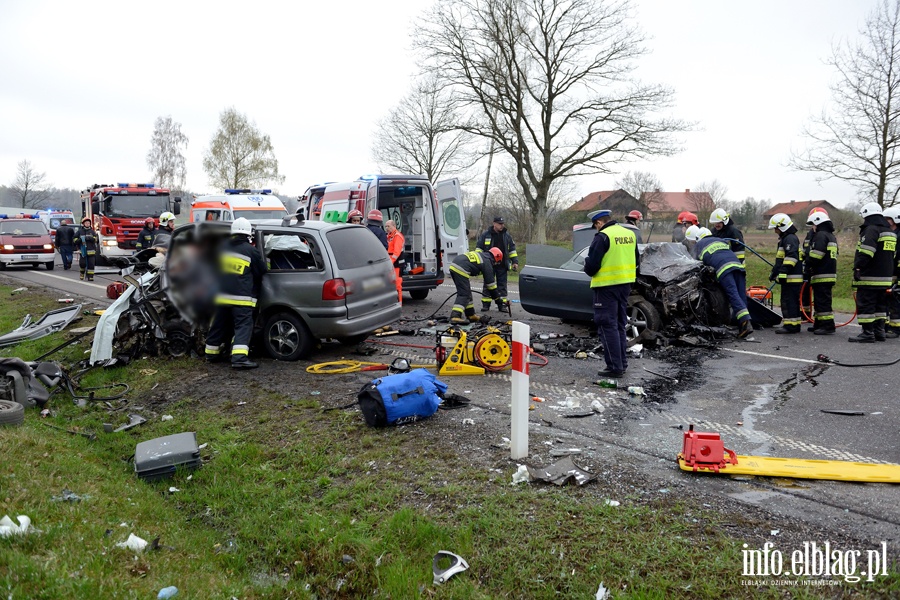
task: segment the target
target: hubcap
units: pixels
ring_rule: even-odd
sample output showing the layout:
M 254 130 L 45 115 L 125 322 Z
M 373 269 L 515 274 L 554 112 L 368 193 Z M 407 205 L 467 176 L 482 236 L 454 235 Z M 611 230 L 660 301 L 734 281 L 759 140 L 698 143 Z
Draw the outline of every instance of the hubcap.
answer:
M 270 344 L 279 354 L 288 355 L 295 351 L 299 345 L 300 341 L 300 335 L 296 328 L 288 321 L 278 321 L 269 329 L 269 340 Z

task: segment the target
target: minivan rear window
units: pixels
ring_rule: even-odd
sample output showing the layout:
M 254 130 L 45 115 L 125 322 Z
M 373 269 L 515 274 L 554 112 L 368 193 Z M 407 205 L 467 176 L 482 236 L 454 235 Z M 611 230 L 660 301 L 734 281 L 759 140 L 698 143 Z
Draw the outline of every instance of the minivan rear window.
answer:
M 337 264 L 340 269 L 351 269 L 369 266 L 374 263 L 389 260 L 387 252 L 379 240 L 366 228 L 358 226 L 353 226 L 328 231 L 326 235 L 333 250 Z

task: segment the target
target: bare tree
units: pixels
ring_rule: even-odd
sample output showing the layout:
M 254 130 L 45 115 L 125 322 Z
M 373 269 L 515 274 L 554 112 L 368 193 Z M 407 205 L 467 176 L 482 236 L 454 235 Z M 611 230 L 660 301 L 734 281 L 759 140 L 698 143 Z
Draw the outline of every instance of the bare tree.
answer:
M 261 187 L 271 182 L 282 183 L 285 177 L 279 174 L 278 165 L 269 136 L 261 133 L 252 122 L 234 108 L 228 108 L 221 113 L 219 128 L 213 137 L 203 159 L 203 165 L 212 186 L 224 189 L 230 188 L 237 189 Z
M 727 197 L 727 187 L 718 180 L 714 178 L 712 181 L 700 183 L 687 194 L 687 198 L 692 208 L 692 211 L 697 213 L 698 217 L 703 221 L 704 215 L 708 217 L 711 212 L 717 208 L 726 206 L 728 202 Z
M 645 53 L 643 36 L 632 23 L 632 11 L 628 0 L 448 0 L 435 3 L 426 18 L 426 28 L 414 43 L 423 56 L 423 67 L 441 75 L 472 111 L 464 130 L 491 140 L 515 161 L 517 180 L 535 222 L 535 241 L 545 242 L 549 191 L 554 182 L 565 177 L 613 172 L 620 160 L 672 154 L 679 150 L 670 135 L 690 128 L 685 122 L 661 116 L 660 111 L 671 106 L 674 93 L 664 86 L 643 84 L 632 77 L 635 60 Z
M 654 174 L 648 172 L 638 171 L 628 171 L 617 180 L 614 185 L 616 189 L 622 189 L 638 200 L 639 208 L 645 216 L 655 208 L 658 200 L 662 198 L 662 191 L 663 187 L 658 177 Z
M 790 164 L 794 169 L 819 173 L 818 181 L 834 178 L 853 183 L 864 197 L 870 197 L 884 207 L 896 204 L 900 187 L 900 73 L 900 0 L 881 0 L 860 31 L 861 39 L 855 43 L 834 44 L 828 64 L 836 69 L 838 78 L 831 88 L 833 106 L 830 111 L 825 109 L 803 129 L 810 142 L 809 148 L 792 156 Z
M 181 125 L 173 121 L 171 116 L 157 118 L 151 140 L 151 148 L 147 156 L 147 163 L 152 173 L 152 179 L 158 186 L 178 190 L 183 190 L 185 184 L 186 176 L 186 162 L 181 148 L 187 149 L 188 138 L 181 130 Z
M 752 197 L 748 197 L 740 202 L 724 202 L 721 206 L 727 210 L 737 225 L 748 228 L 752 227 L 755 228 L 763 224 L 763 215 L 768 208 L 772 205 L 771 201 L 766 199 L 756 200 Z
M 27 159 L 19 162 L 17 166 L 16 178 L 10 187 L 11 195 L 20 207 L 33 209 L 44 208 L 54 193 L 53 184 L 46 182 L 46 172 L 38 172 Z
M 382 168 L 386 167 L 405 173 L 426 174 L 431 181 L 437 181 L 443 175 L 458 174 L 472 166 L 479 156 L 471 151 L 472 135 L 459 129 L 462 118 L 452 93 L 434 76 L 429 76 L 416 84 L 412 92 L 400 101 L 377 126 L 372 152 L 374 158 Z

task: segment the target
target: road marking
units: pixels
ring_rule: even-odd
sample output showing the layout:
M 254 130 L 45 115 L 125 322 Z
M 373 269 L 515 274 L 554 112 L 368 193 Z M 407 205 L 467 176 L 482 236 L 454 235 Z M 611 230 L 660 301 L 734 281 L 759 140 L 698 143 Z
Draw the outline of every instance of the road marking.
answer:
M 50 277 L 72 283 L 78 283 L 78 284 L 90 286 L 105 290 L 106 286 L 101 285 L 90 282 L 80 281 L 82 280 L 76 280 L 69 278 L 48 273 L 41 273 L 31 272 L 36 275 Z
M 726 348 L 720 348 L 723 350 L 736 353 L 745 354 L 763 357 L 773 358 L 792 361 L 815 364 L 823 364 L 816 360 L 803 359 L 770 354 Z

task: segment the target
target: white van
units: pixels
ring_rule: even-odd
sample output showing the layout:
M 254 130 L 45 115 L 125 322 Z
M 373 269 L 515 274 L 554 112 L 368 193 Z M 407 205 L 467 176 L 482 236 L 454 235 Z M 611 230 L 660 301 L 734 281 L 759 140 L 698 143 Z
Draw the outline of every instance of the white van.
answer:
M 272 195 L 271 190 L 225 189 L 224 194 L 208 195 L 198 197 L 192 201 L 190 211 L 190 222 L 207 221 L 233 221 L 241 216 L 250 220 L 271 219 L 283 219 L 287 214 L 286 208 L 277 196 Z
M 384 220 L 394 220 L 405 239 L 406 268 L 403 274 L 403 290 L 408 291 L 413 299 L 425 299 L 429 291 L 443 283 L 449 265 L 455 257 L 469 250 L 460 187 L 458 179 L 442 181 L 433 186 L 425 175 L 384 174 L 363 176 L 352 182 L 318 184 L 310 187 L 299 200 L 309 220 L 345 221 L 350 210 L 360 210 L 365 218 L 372 209 L 381 210 Z

